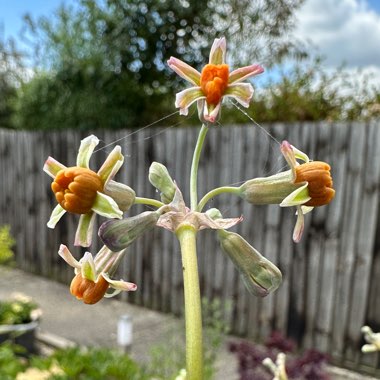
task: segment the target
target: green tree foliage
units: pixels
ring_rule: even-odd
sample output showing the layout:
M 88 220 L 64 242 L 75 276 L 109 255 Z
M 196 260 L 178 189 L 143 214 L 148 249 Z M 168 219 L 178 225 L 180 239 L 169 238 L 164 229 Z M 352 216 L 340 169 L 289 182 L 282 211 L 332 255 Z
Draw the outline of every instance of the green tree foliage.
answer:
M 16 49 L 14 41 L 10 40 L 6 42 L 0 40 L 0 127 L 7 128 L 12 127 L 13 103 L 16 97 L 17 89 L 23 78 L 24 70 L 22 63 L 22 55 Z
M 15 122 L 18 128 L 103 128 L 137 127 L 159 119 L 163 115 L 174 111 L 174 93 L 179 87 L 179 79 L 167 69 L 166 60 L 171 56 L 177 56 L 199 69 L 205 62 L 213 38 L 225 35 L 235 55 L 232 59 L 238 59 L 240 63 L 264 61 L 267 66 L 279 62 L 285 57 L 303 54 L 291 40 L 284 39 L 284 35 L 292 29 L 292 15 L 302 0 L 268 0 L 256 2 L 249 0 L 210 0 L 205 2 L 181 0 L 104 0 L 80 0 L 74 7 L 60 7 L 55 16 L 34 21 L 26 16 L 29 37 L 34 43 L 34 57 L 38 70 L 32 80 L 23 84 L 19 92 Z
M 380 88 L 371 85 L 371 75 L 364 75 L 358 70 L 353 70 L 349 77 L 347 69 L 343 66 L 333 71 L 326 70 L 323 65 L 323 60 L 317 58 L 301 64 L 296 64 L 293 68 L 282 73 L 276 82 L 270 82 L 256 95 L 249 114 L 258 122 L 270 122 L 285 121 L 289 122 L 302 121 L 318 121 L 323 120 L 332 121 L 355 120 L 366 120 L 380 116 Z

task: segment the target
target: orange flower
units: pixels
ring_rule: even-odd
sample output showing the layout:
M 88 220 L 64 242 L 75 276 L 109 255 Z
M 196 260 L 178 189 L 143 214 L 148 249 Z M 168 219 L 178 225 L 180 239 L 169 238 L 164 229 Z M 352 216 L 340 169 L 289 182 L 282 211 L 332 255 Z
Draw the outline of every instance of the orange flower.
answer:
M 302 236 L 304 225 L 304 215 L 309 212 L 315 207 L 328 204 L 334 197 L 335 191 L 332 187 L 333 183 L 330 172 L 330 167 L 327 163 L 318 161 L 309 161 L 308 156 L 291 145 L 287 141 L 283 141 L 281 145 L 281 150 L 291 169 L 291 177 L 294 184 L 302 185 L 290 194 L 281 202 L 280 206 L 284 207 L 293 206 L 297 206 L 297 220 L 293 234 L 293 240 L 298 243 Z M 301 165 L 297 163 L 297 158 L 305 161 Z
M 109 287 L 108 282 L 101 275 L 97 282 L 92 281 L 82 277 L 81 273 L 78 273 L 73 279 L 70 286 L 70 290 L 71 294 L 75 296 L 79 300 L 83 300 L 84 303 L 89 304 L 94 304 L 101 300 L 104 296 Z
M 109 218 L 122 218 L 123 212 L 129 209 L 134 202 L 135 192 L 126 185 L 113 181 L 113 178 L 121 166 L 124 160 L 120 146 L 115 147 L 99 170 L 95 172 L 89 168 L 89 162 L 94 149 L 99 142 L 97 136 L 91 135 L 81 141 L 77 157 L 76 166 L 67 167 L 50 157 L 46 160 L 43 170 L 53 178 L 51 188 L 55 195 L 58 204 L 53 211 L 47 225 L 50 229 L 54 227 L 66 212 L 80 214 L 79 223 L 75 237 L 75 244 L 86 247 L 91 245 L 94 223 L 96 214 Z
M 225 64 L 226 42 L 224 38 L 215 39 L 210 52 L 209 63 L 203 69 L 201 73 L 184 62 L 176 58 L 172 57 L 168 60 L 168 64 L 171 69 L 195 86 L 182 91 L 176 95 L 176 99 L 175 106 L 180 109 L 180 114 L 187 115 L 189 106 L 195 102 L 197 102 L 200 119 L 213 124 L 217 119 L 220 113 L 222 98 L 227 97 L 231 97 L 235 99 L 244 107 L 248 107 L 254 91 L 251 83 L 240 83 L 248 78 L 260 74 L 265 70 L 259 65 L 252 65 L 237 69 L 230 73 L 228 65 Z
M 335 190 L 332 188 L 333 184 L 332 178 L 330 172 L 330 167 L 327 163 L 318 161 L 312 161 L 296 166 L 296 176 L 295 183 L 306 182 L 308 183 L 308 192 L 311 199 L 303 205 L 315 207 L 328 204 L 333 198 L 335 194 Z
M 113 280 L 109 277 L 116 272 L 118 266 L 126 251 L 113 252 L 104 245 L 94 259 L 90 252 L 86 252 L 80 261 L 77 261 L 66 246 L 61 244 L 58 254 L 71 266 L 75 268 L 75 276 L 72 281 L 70 287 L 70 293 L 80 300 L 87 304 L 95 304 L 104 297 L 111 297 L 116 295 L 123 291 L 134 291 L 138 288 L 134 283 L 126 282 L 122 280 Z M 113 293 L 107 293 L 108 288 L 114 288 Z
M 90 212 L 98 192 L 102 190 L 103 186 L 101 178 L 96 173 L 89 169 L 78 167 L 71 167 L 59 171 L 53 181 L 51 187 L 55 195 L 57 202 L 67 211 L 78 214 L 85 214 Z

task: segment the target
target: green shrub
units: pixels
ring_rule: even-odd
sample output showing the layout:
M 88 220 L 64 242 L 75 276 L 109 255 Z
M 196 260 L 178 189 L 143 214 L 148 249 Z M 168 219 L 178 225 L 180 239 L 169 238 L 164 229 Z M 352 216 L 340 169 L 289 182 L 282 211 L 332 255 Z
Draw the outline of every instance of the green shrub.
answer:
M 38 358 L 36 357 L 32 359 L 31 365 L 40 369 L 48 369 L 55 365 L 62 369 L 64 374 L 60 375 L 53 375 L 50 379 L 61 380 L 149 380 L 142 369 L 130 358 L 126 355 L 117 351 L 105 348 L 91 348 L 87 349 L 73 348 L 61 350 L 56 351 L 53 355 L 48 358 Z
M 12 236 L 10 232 L 10 227 L 9 225 L 5 225 L 1 227 L 0 228 L 0 264 L 3 265 L 12 263 L 12 262 L 14 258 L 14 254 L 12 250 L 12 248 L 15 243 L 15 241 Z
M 24 371 L 26 367 L 26 363 L 21 361 L 21 360 L 16 354 L 22 351 L 22 348 L 7 343 L 0 344 L 0 380 L 12 380 L 16 378 L 17 373 Z
M 8 324 L 9 325 L 28 323 L 36 319 L 40 316 L 40 311 L 36 303 L 31 299 L 21 294 L 16 294 L 13 298 L 5 301 L 0 301 L 0 325 Z

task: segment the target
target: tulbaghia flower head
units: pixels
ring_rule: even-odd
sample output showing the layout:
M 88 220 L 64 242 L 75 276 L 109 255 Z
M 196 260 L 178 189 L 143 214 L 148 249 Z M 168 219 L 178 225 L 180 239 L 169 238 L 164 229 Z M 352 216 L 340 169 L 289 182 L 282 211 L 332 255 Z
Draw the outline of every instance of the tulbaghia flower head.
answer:
M 226 41 L 224 37 L 215 39 L 210 52 L 209 63 L 203 68 L 201 73 L 184 62 L 176 58 L 172 57 L 167 61 L 170 68 L 194 86 L 177 93 L 176 98 L 175 106 L 180 109 L 180 114 L 187 115 L 189 106 L 197 101 L 199 115 L 201 120 L 206 122 L 213 123 L 217 120 L 220 110 L 223 97 L 231 97 L 235 99 L 244 107 L 248 107 L 254 91 L 251 83 L 242 83 L 245 79 L 260 74 L 265 70 L 259 65 L 252 65 L 237 69 L 231 72 L 229 70 L 229 66 L 225 63 L 226 49 Z
M 111 297 L 116 295 L 123 291 L 134 291 L 138 288 L 134 283 L 126 282 L 122 280 L 113 280 L 110 278 L 116 270 L 121 260 L 125 254 L 125 250 L 116 253 L 111 251 L 104 245 L 94 259 L 90 252 L 86 252 L 80 261 L 77 261 L 65 245 L 61 245 L 58 253 L 70 266 L 74 267 L 75 275 L 71 283 L 70 290 L 71 294 L 80 300 L 87 304 L 93 304 L 98 302 L 104 297 Z M 107 293 L 108 288 L 112 288 L 115 290 L 111 293 Z
M 124 161 L 120 146 L 115 147 L 99 170 L 95 172 L 89 168 L 89 161 L 94 149 L 100 141 L 96 136 L 91 135 L 82 141 L 78 152 L 76 166 L 72 167 L 67 167 L 50 157 L 45 161 L 44 171 L 53 178 L 51 187 L 59 204 L 54 208 L 47 226 L 52 229 L 66 212 L 81 214 L 74 244 L 86 247 L 91 245 L 95 213 L 110 218 L 121 218 L 123 214 L 134 203 L 135 193 L 130 187 L 112 180 Z

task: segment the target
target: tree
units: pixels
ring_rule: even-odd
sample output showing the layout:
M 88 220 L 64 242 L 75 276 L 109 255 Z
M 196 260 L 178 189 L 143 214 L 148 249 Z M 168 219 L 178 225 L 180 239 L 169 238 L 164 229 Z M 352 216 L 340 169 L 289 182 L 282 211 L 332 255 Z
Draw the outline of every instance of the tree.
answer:
M 54 17 L 34 20 L 26 16 L 27 30 L 34 45 L 34 60 L 38 70 L 34 78 L 20 89 L 17 105 L 17 126 L 25 128 L 113 128 L 142 126 L 174 111 L 174 93 L 179 87 L 179 80 L 167 69 L 166 60 L 172 55 L 182 59 L 199 69 L 206 62 L 209 46 L 215 37 L 225 35 L 236 53 L 230 59 L 245 63 L 263 59 L 266 65 L 271 65 L 291 55 L 302 55 L 302 51 L 289 39 L 282 37 L 291 31 L 293 11 L 300 5 L 301 0 L 210 0 L 206 2 L 182 0 L 104 0 L 80 0 L 76 6 L 59 8 Z
M 5 128 L 12 128 L 13 104 L 16 97 L 17 89 L 22 81 L 25 77 L 25 70 L 22 61 L 22 54 L 17 50 L 13 40 L 3 41 L 0 40 L 0 127 Z

